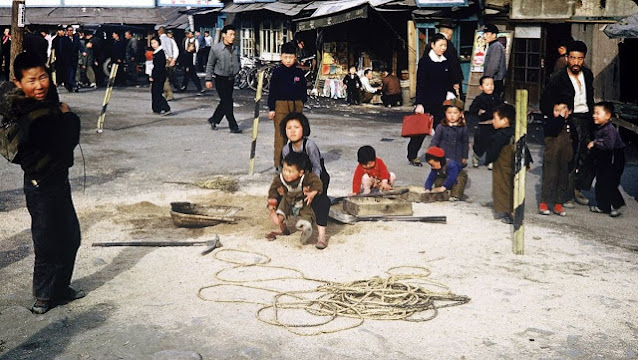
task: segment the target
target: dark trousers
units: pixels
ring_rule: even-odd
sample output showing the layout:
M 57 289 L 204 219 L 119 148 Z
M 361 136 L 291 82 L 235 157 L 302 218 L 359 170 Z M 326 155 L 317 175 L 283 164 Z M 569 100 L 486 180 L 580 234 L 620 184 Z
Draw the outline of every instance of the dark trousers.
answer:
M 621 177 L 624 170 L 625 162 L 624 149 L 617 149 L 612 151 L 600 151 L 596 160 L 595 176 L 596 174 L 595 196 L 597 205 L 603 212 L 608 213 L 611 211 L 611 207 L 618 209 L 626 204 L 618 188 L 620 184 Z
M 205 67 L 206 67 L 210 50 L 210 48 L 208 47 L 201 47 L 197 54 L 197 69 L 201 72 L 205 71 Z
M 492 124 L 480 124 L 476 126 L 473 144 L 473 151 L 476 156 L 480 158 L 486 151 L 489 146 L 491 139 L 491 137 L 495 131 Z
M 169 111 L 170 107 L 167 101 L 163 95 L 163 89 L 166 78 L 164 77 L 153 78 L 154 81 L 151 83 L 152 105 L 152 111 L 159 114 L 162 110 Z
M 182 84 L 182 89 L 186 90 L 189 80 L 193 82 L 196 87 L 198 91 L 202 91 L 202 87 L 196 71 L 195 66 L 186 66 Z
M 545 146 L 543 160 L 541 194 L 541 203 L 562 204 L 573 196 L 573 193 L 568 195 L 569 164 L 573 157 L 573 150 L 570 135 L 564 128 L 559 135 L 555 137 L 544 137 Z
M 502 98 L 503 98 L 504 94 L 504 81 L 502 80 L 494 80 L 494 93 L 498 95 Z
M 574 124 L 578 135 L 578 147 L 573 159 L 574 169 L 570 176 L 570 185 L 568 190 L 568 194 L 573 194 L 573 189 L 582 190 L 590 190 L 594 177 L 593 163 L 587 146 L 593 138 L 593 130 L 594 126 L 592 113 L 580 114 L 575 113 L 570 116 Z
M 65 82 L 65 86 L 67 90 L 71 91 L 76 88 L 77 85 L 75 80 L 76 74 L 76 66 L 74 65 L 70 65 L 66 67 L 67 72 L 67 76 L 66 78 L 67 82 Z
M 223 76 L 216 76 L 214 81 L 216 90 L 220 97 L 220 101 L 212 117 L 208 119 L 210 123 L 219 124 L 225 115 L 231 129 L 234 130 L 238 129 L 238 125 L 234 117 L 233 110 L 233 101 L 234 79 Z
M 328 221 L 330 205 L 331 205 L 329 197 L 323 193 L 317 195 L 313 200 L 311 206 L 315 214 L 316 221 L 317 225 L 322 226 L 326 226 Z
M 347 103 L 352 105 L 361 103 L 360 102 L 360 91 L 359 89 L 355 87 L 356 88 L 347 88 Z
M 66 172 L 60 175 L 51 176 L 42 181 L 37 188 L 32 184 L 31 179 L 25 176 L 24 187 L 27 207 L 32 219 L 31 231 L 34 245 L 35 259 L 33 282 L 33 293 L 36 299 L 47 301 L 58 298 L 69 286 L 81 237 L 79 224 L 72 200 L 70 186 L 68 180 L 68 173 Z
M 462 199 L 463 197 L 465 188 L 468 180 L 468 176 L 466 170 L 461 170 L 458 175 L 456 180 L 453 184 L 450 190 L 450 196 L 455 197 L 458 199 Z M 447 173 L 444 177 L 442 174 L 439 174 L 436 179 L 434 183 L 434 187 L 439 187 L 443 185 L 447 179 Z
M 126 63 L 127 69 L 127 80 L 130 84 L 137 85 L 138 82 L 137 69 L 135 62 L 130 61 Z
M 3 54 L 4 62 L 4 73 L 6 81 L 10 81 L 10 64 L 11 66 L 10 57 L 10 51 L 8 51 L 9 53 L 9 55 L 5 54 Z M 1 63 L 1 59 L 0 61 Z
M 402 105 L 402 95 L 400 92 L 399 94 L 383 95 L 381 97 L 383 103 L 386 107 L 390 105 L 393 106 Z

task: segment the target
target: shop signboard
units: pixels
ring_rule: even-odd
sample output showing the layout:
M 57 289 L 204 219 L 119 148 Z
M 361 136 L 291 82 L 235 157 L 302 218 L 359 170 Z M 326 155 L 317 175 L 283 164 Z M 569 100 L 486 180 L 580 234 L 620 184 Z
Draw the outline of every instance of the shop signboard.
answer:
M 184 6 L 193 7 L 223 7 L 224 5 L 222 0 L 157 0 L 157 6 L 173 6 L 186 7 Z M 237 1 L 234 2 L 237 3 Z
M 483 31 L 478 29 L 475 33 L 470 67 L 470 72 L 483 72 L 484 63 L 487 46 L 483 38 Z M 513 32 L 509 31 L 503 31 L 498 33 L 498 40 L 504 45 L 506 52 L 506 65 L 509 66 L 509 62 L 512 46 L 513 36 Z

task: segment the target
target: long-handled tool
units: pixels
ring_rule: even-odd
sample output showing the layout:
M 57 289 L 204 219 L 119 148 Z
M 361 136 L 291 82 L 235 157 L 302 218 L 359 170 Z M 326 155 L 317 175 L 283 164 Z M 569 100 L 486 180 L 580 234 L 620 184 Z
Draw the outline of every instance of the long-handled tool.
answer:
M 438 223 L 446 223 L 447 219 L 446 216 L 415 216 L 393 215 L 364 216 L 355 216 L 339 210 L 333 207 L 329 211 L 330 218 L 345 224 L 354 224 L 358 221 L 402 221 L 415 222 Z
M 213 240 L 184 242 L 178 241 L 141 241 L 119 242 L 100 242 L 92 243 L 92 246 L 97 247 L 117 247 L 124 246 L 147 247 L 178 247 L 202 245 L 208 247 L 200 255 L 205 255 L 211 252 L 215 249 L 223 246 L 218 235 L 217 234 Z

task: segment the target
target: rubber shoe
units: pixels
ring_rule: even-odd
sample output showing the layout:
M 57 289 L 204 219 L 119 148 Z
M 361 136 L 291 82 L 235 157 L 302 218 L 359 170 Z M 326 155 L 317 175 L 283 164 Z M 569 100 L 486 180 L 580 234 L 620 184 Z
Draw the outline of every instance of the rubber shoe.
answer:
M 61 293 L 58 297 L 59 298 L 57 299 L 70 301 L 79 299 L 85 297 L 86 295 L 85 291 L 81 290 L 76 290 L 70 287 L 69 287 Z
M 39 314 L 37 315 L 43 314 L 47 312 L 51 309 L 50 303 L 48 301 L 40 300 L 36 300 L 34 304 L 31 309 L 32 313 L 35 314 Z
M 589 199 L 582 194 L 582 192 L 578 190 L 574 190 L 574 200 L 579 204 L 584 205 L 588 205 L 589 203 Z
M 448 200 L 451 202 L 456 202 L 460 200 L 460 199 L 456 197 L 450 196 Z
M 553 209 L 554 214 L 561 216 L 566 216 L 566 213 L 563 208 L 562 204 L 555 204 L 554 208 Z
M 563 205 L 564 208 L 568 208 L 570 209 L 575 208 L 575 204 L 573 200 L 568 200 L 570 201 L 565 202 Z
M 313 232 L 312 226 L 310 222 L 307 220 L 301 219 L 296 222 L 296 228 L 301 231 L 300 241 L 303 244 L 307 243 L 308 239 L 309 239 Z
M 472 164 L 474 168 L 478 168 L 479 166 L 479 161 L 480 161 L 479 157 L 475 154 L 473 154 L 472 157 Z
M 493 168 L 493 163 L 489 163 L 487 166 L 488 171 L 489 170 L 492 170 Z
M 612 206 L 611 211 L 609 214 L 610 217 L 617 217 L 623 214 L 617 209 L 614 209 Z
M 422 167 L 423 165 L 420 159 L 418 157 L 411 160 L 410 161 L 410 165 L 416 166 L 418 167 Z
M 592 206 L 590 206 L 589 209 L 591 212 L 598 213 L 604 213 L 604 211 L 596 206 L 594 205 Z
M 550 215 L 550 211 L 548 207 L 547 203 L 545 203 L 541 202 L 539 205 L 539 214 L 544 215 Z

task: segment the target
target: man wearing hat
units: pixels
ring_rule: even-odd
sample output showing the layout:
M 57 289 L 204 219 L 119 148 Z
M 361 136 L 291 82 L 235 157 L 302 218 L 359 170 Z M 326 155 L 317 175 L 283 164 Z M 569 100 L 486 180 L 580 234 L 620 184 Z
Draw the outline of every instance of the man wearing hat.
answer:
M 445 36 L 448 41 L 446 50 L 443 55 L 448 61 L 454 88 L 455 90 L 460 91 L 463 78 L 463 74 L 461 68 L 457 50 L 452 42 L 452 38 L 454 30 L 454 26 L 453 22 L 447 19 L 443 19 L 436 26 L 441 34 Z M 428 49 L 426 53 L 430 52 Z
M 505 48 L 498 40 L 499 29 L 493 24 L 487 24 L 483 30 L 483 37 L 488 46 L 485 56 L 484 65 L 484 76 L 488 76 L 494 78 L 494 93 L 498 95 L 502 98 L 504 89 L 504 79 L 507 73 L 506 64 L 506 57 Z

